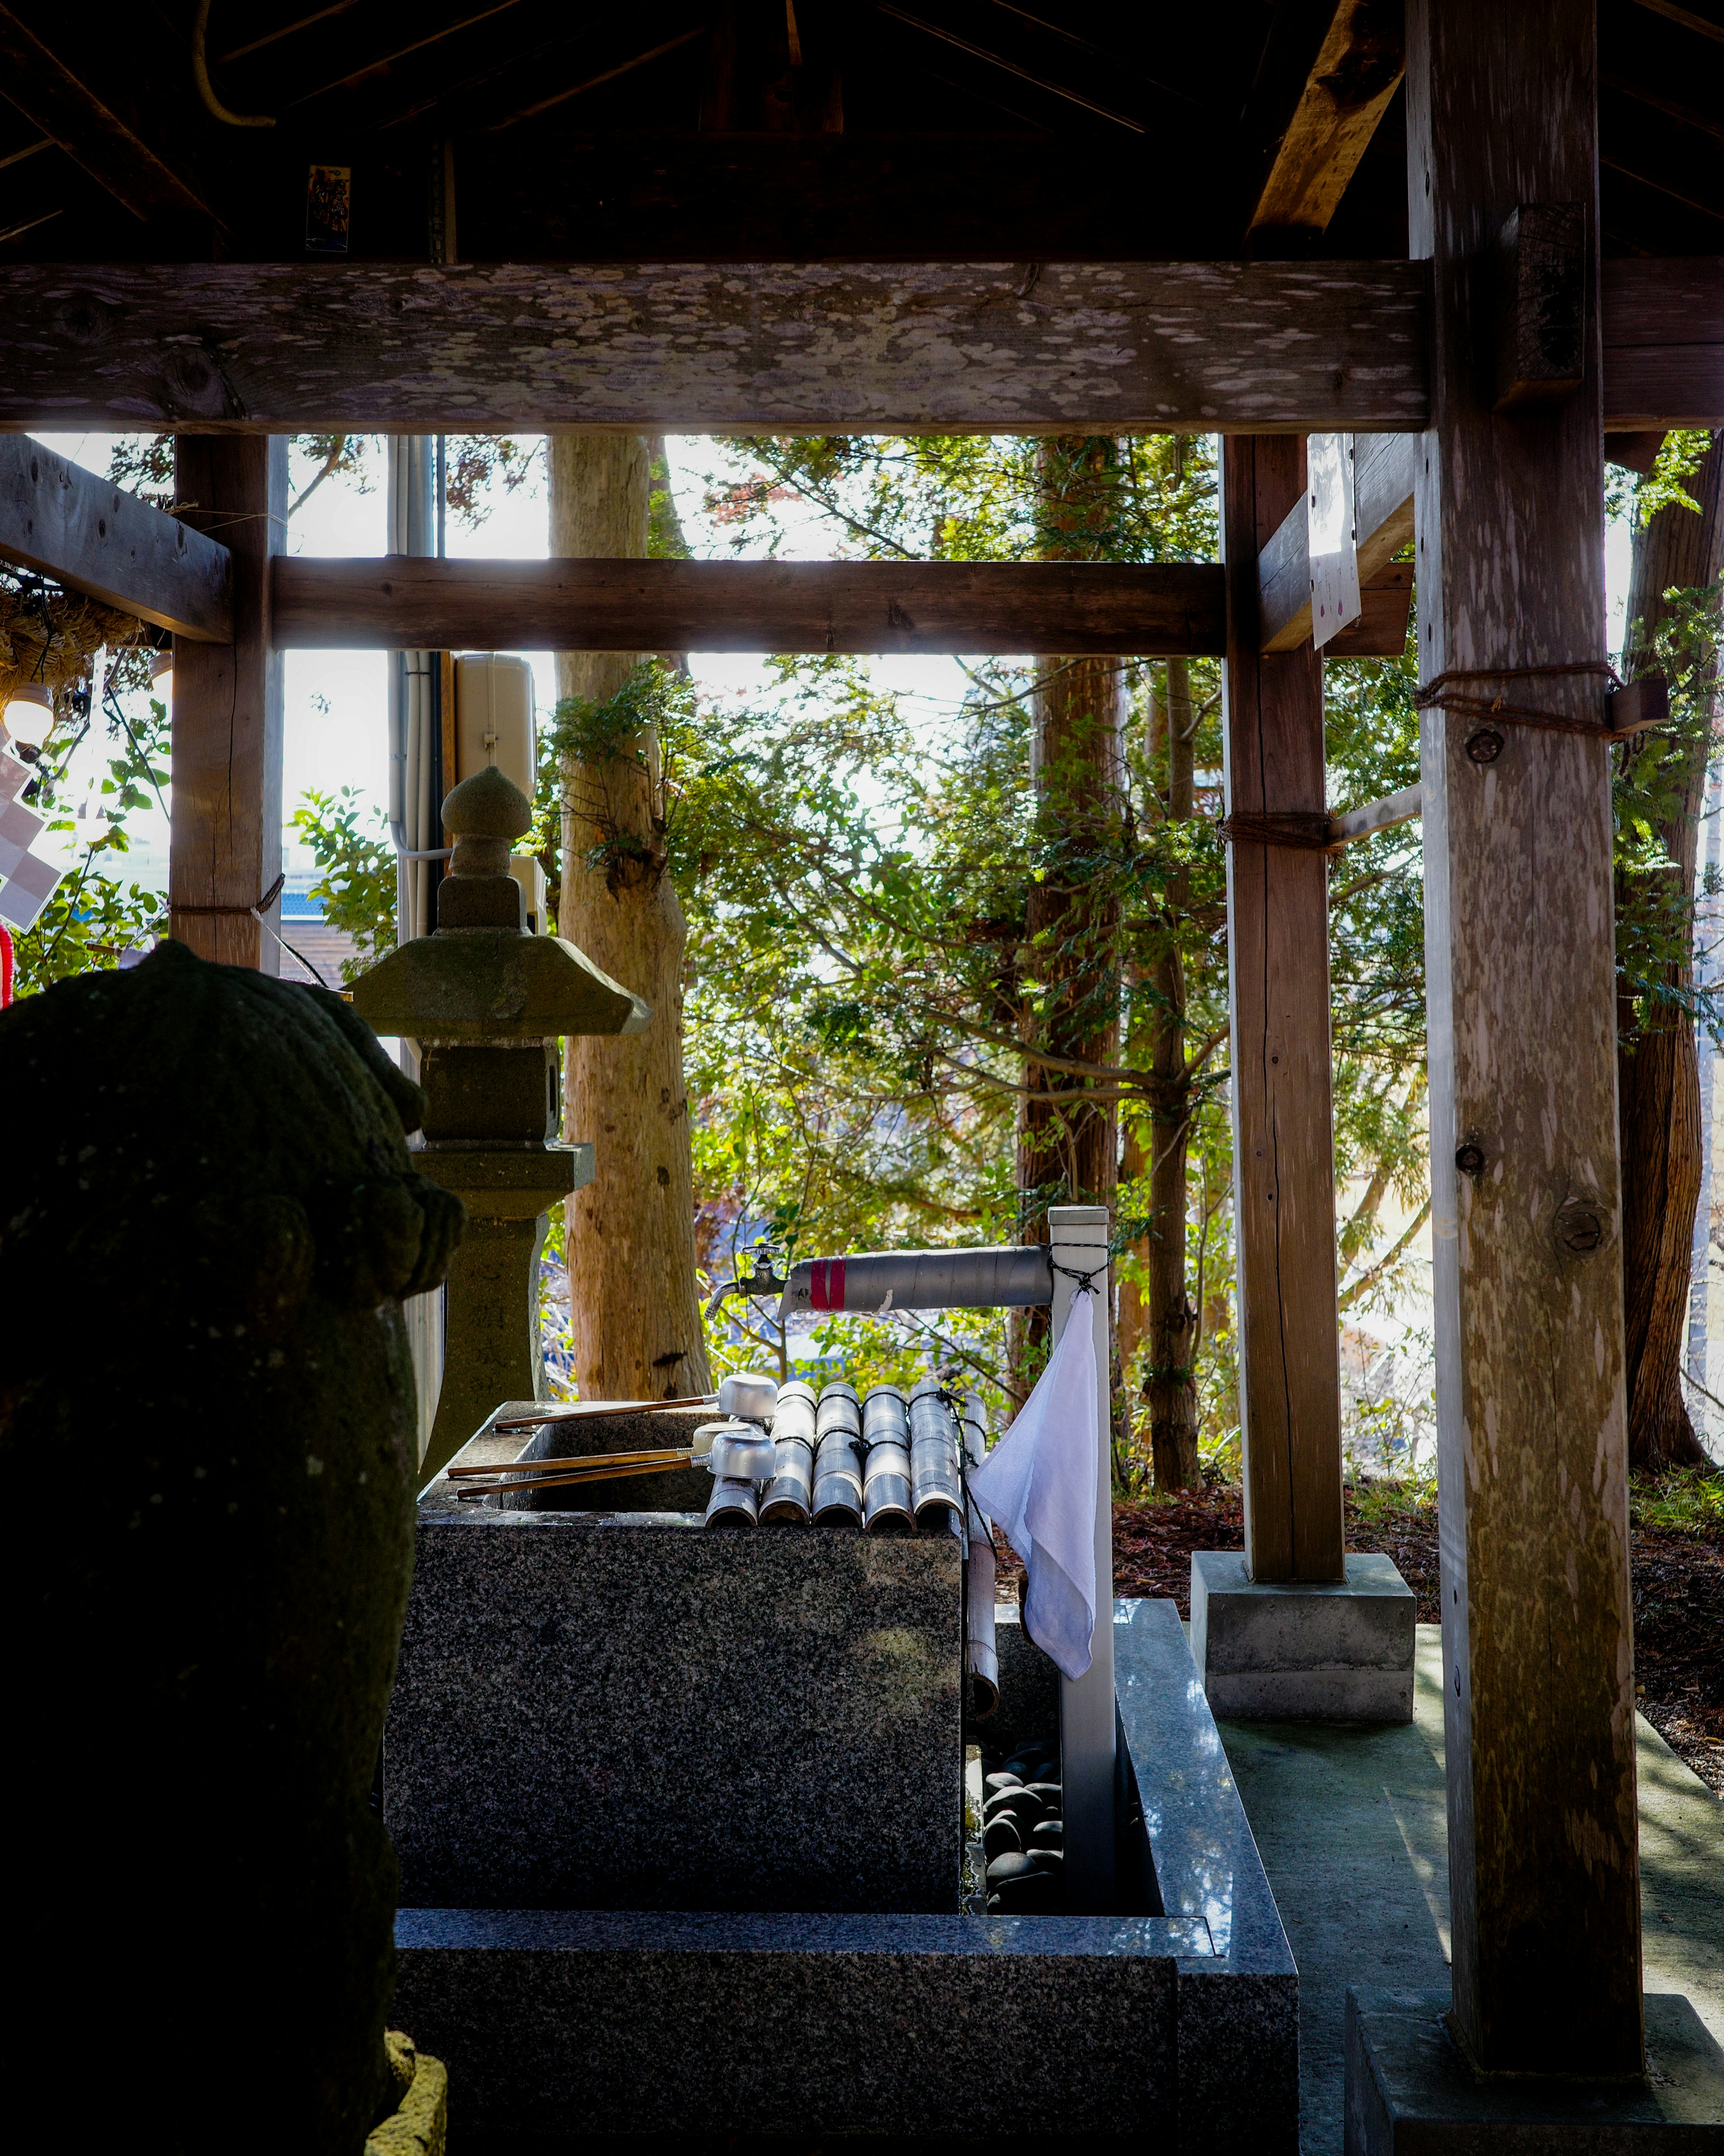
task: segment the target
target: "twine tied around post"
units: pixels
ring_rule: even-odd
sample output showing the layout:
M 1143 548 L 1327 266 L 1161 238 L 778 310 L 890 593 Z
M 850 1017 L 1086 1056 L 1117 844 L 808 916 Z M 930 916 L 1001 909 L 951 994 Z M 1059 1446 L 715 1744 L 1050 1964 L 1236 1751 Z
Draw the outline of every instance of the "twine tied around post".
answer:
M 1649 699 L 1648 709 L 1627 725 L 1616 726 L 1512 701 L 1501 690 L 1492 696 L 1472 692 L 1463 685 L 1588 676 L 1604 680 L 1612 696 L 1628 688 L 1613 665 L 1602 660 L 1516 667 L 1446 670 L 1416 690 L 1413 700 L 1415 710 L 1443 709 L 1455 715 L 1492 724 L 1500 721 L 1570 733 L 1615 745 L 1662 722 L 1668 714 L 1667 696 L 1659 692 Z M 1666 685 L 1655 677 L 1647 677 L 1643 685 L 1662 693 Z

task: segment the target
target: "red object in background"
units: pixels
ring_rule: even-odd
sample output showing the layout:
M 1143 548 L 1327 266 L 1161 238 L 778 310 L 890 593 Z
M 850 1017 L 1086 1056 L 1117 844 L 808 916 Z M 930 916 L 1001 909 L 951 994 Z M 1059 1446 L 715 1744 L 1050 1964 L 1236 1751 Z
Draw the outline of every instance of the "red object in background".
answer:
M 3 925 L 0 925 L 0 1009 L 8 1006 L 12 1001 L 15 959 L 14 948 L 11 933 Z

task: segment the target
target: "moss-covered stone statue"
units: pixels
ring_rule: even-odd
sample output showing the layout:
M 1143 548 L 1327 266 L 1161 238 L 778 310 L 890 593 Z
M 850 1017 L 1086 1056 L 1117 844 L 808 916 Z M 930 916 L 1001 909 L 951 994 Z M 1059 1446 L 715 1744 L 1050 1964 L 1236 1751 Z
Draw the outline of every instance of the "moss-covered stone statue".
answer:
M 4 1788 L 14 2084 L 70 2138 L 140 2148 L 356 2156 L 392 2095 L 382 2035 L 393 1979 L 393 1856 L 370 1799 L 411 1568 L 417 1417 L 400 1300 L 442 1280 L 464 1218 L 459 1199 L 414 1173 L 403 1139 L 423 1101 L 339 997 L 198 959 L 170 942 L 131 973 L 81 977 L 1 1014 L 0 1440 L 15 1522 L 3 1568 L 11 1744 Z

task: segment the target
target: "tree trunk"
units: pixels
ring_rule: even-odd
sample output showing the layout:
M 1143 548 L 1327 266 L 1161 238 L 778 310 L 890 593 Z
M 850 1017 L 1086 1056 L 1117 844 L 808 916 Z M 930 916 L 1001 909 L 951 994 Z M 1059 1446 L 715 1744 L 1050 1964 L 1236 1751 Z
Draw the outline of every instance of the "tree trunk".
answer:
M 1024 1101 L 1018 1124 L 1018 1176 L 1024 1240 L 1045 1240 L 1047 1206 L 1059 1203 L 1114 1204 L 1117 1188 L 1118 1117 L 1114 1100 L 1094 1098 L 1098 1081 L 1060 1064 L 1116 1064 L 1118 1050 L 1117 904 L 1102 857 L 1119 843 L 1124 802 L 1121 675 L 1117 660 L 1087 656 L 1039 661 L 1033 710 L 1031 773 L 1036 806 L 1037 843 L 1046 873 L 1029 885 L 1025 915 L 1033 977 L 1045 984 L 1044 1014 L 1026 1049 Z M 1116 449 L 1108 439 L 1043 439 L 1036 454 L 1044 559 L 1103 558 L 1113 520 Z M 1029 1353 L 1045 1335 L 1047 1312 L 1030 1311 L 1013 1328 L 1012 1375 L 1021 1382 Z M 1037 1060 L 1036 1047 L 1058 1063 Z
M 1143 1390 L 1150 1409 L 1152 1476 L 1158 1491 L 1192 1487 L 1199 1484 L 1196 1388 L 1192 1367 L 1198 1335 L 1198 1315 L 1187 1289 L 1188 1163 L 1190 1106 L 1185 1063 L 1185 983 L 1177 932 L 1188 909 L 1188 879 L 1183 870 L 1169 878 L 1167 896 L 1167 930 L 1150 977 L 1157 1001 L 1152 1020 L 1152 1066 L 1157 1085 L 1152 1124 L 1150 1277 L 1147 1317 L 1152 1358 Z M 1194 812 L 1193 721 L 1188 662 L 1181 657 L 1167 660 L 1168 820 L 1188 821 Z
M 570 1039 L 566 1045 L 567 1130 L 597 1144 L 595 1180 L 567 1202 L 567 1242 L 575 1364 L 582 1399 L 668 1397 L 706 1392 L 711 1381 L 697 1296 L 689 1114 L 682 1062 L 682 967 L 686 927 L 664 866 L 657 744 L 646 741 L 643 763 L 617 757 L 603 766 L 565 764 L 560 933 L 653 1006 L 653 1022 L 639 1036 Z M 639 436 L 554 436 L 550 442 L 550 546 L 553 556 L 636 557 L 646 555 L 651 485 L 649 444 Z M 640 654 L 563 654 L 557 658 L 559 696 L 605 700 L 622 687 Z M 609 870 L 587 865 L 598 846 L 613 850 Z M 617 854 L 616 840 L 640 850 Z
M 1701 1179 L 1701 1103 L 1696 1027 L 1678 1009 L 1656 1008 L 1645 1029 L 1633 1033 L 1633 1014 L 1624 999 L 1619 1047 L 1619 1103 L 1624 1199 L 1623 1243 L 1629 1428 L 1631 1466 L 1647 1471 L 1706 1460 L 1687 1413 L 1680 1383 L 1690 1307 L 1693 1231 Z M 1665 591 L 1707 586 L 1718 576 L 1724 557 L 1724 434 L 1720 434 L 1688 487 L 1701 514 L 1676 505 L 1663 507 L 1636 536 L 1628 608 L 1629 670 L 1644 670 L 1643 654 L 1665 615 Z M 1675 806 L 1660 835 L 1689 899 L 1696 892 L 1697 836 L 1711 742 L 1707 733 L 1686 744 L 1675 780 Z

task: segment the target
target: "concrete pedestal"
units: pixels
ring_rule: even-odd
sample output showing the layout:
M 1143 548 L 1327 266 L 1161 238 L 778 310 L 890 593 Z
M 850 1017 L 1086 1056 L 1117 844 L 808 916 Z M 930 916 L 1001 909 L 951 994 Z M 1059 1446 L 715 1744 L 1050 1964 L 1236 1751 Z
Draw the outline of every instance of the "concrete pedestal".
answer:
M 1199 1552 L 1192 1555 L 1191 1647 L 1213 1713 L 1223 1717 L 1371 1722 L 1411 1721 L 1417 1601 L 1390 1559 L 1380 1554 L 1348 1554 L 1343 1584 L 1257 1584 L 1247 1577 L 1243 1552 Z
M 1348 1990 L 1346 2030 L 1346 2156 L 1700 2156 L 1724 2151 L 1724 2055 L 1686 1997 L 1654 1994 L 1644 1999 L 1649 2071 L 1644 2082 L 1544 2081 L 1526 2077 L 1482 2078 L 1472 2073 L 1443 2022 L 1450 2002 L 1444 1993 Z

